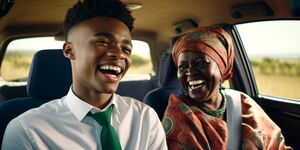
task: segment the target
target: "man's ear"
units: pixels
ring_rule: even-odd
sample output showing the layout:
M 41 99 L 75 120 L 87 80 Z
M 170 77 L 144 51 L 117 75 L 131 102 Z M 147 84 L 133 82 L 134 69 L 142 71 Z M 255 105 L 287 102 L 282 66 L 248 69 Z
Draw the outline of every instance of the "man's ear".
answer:
M 63 52 L 64 56 L 70 59 L 70 60 L 74 60 L 75 58 L 75 54 L 74 56 L 75 52 L 71 43 L 69 42 L 65 42 L 63 46 Z

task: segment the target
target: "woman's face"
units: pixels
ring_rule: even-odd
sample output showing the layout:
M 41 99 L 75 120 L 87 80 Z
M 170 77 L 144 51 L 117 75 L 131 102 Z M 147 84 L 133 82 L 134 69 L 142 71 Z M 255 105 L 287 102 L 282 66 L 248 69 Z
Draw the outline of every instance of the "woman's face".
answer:
M 183 52 L 179 54 L 178 61 L 178 69 L 177 76 L 182 88 L 188 93 L 191 98 L 197 102 L 202 102 L 209 101 L 213 99 L 217 96 L 218 96 L 219 84 L 220 84 L 221 76 L 219 69 L 215 61 L 208 56 L 198 51 L 183 51 Z

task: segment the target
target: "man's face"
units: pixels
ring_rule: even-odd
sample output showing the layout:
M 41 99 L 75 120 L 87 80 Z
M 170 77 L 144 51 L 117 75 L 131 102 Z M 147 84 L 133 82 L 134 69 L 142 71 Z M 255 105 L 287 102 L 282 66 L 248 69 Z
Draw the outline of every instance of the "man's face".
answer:
M 95 17 L 77 24 L 69 31 L 68 40 L 64 46 L 64 54 L 71 60 L 73 77 L 73 89 L 76 94 L 85 92 L 108 93 L 113 93 L 115 92 L 120 81 L 127 71 L 132 62 L 130 57 L 132 48 L 130 31 L 125 24 L 118 20 L 106 17 Z

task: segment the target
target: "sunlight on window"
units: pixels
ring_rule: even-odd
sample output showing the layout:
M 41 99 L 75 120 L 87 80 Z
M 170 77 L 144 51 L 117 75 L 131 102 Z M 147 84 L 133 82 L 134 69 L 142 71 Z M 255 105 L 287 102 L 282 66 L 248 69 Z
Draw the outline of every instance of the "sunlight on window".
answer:
M 152 71 L 152 64 L 150 54 L 150 49 L 147 43 L 142 41 L 133 40 L 132 42 L 133 44 L 133 48 L 131 57 L 132 59 L 132 64 L 127 73 L 122 80 L 124 81 L 131 80 L 137 80 L 150 79 L 150 74 Z

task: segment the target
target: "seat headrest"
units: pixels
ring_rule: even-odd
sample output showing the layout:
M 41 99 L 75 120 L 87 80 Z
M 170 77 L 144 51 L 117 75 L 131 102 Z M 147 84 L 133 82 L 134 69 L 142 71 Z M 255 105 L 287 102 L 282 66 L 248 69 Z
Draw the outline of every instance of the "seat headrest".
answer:
M 34 55 L 30 69 L 27 86 L 27 92 L 30 97 L 38 99 L 47 100 L 55 99 L 60 98 L 66 95 L 72 83 L 72 74 L 70 61 L 68 58 L 64 57 L 63 53 L 61 49 L 53 49 L 49 50 L 43 50 L 39 51 Z
M 177 78 L 177 69 L 174 63 L 172 58 L 171 53 L 165 53 L 165 54 L 162 58 L 160 65 L 159 72 L 159 78 L 158 76 L 159 83 L 161 87 L 178 88 L 180 87 L 179 82 Z

